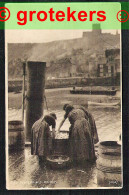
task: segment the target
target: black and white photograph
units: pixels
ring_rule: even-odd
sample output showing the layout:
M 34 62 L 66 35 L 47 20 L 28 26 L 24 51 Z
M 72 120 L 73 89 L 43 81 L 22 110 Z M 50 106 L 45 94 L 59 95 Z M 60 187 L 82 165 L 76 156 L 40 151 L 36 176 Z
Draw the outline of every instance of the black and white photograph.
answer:
M 94 23 L 91 30 L 6 30 L 5 34 L 6 58 L 6 188 L 10 190 L 39 189 L 119 189 L 123 187 L 122 146 L 122 91 L 121 34 L 121 30 L 103 30 L 100 23 Z

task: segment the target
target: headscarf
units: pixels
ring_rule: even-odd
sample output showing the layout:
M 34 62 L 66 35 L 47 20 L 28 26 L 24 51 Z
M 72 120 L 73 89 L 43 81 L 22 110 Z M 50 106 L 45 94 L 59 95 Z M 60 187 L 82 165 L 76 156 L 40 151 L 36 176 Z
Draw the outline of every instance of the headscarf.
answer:
M 67 118 L 69 114 L 74 108 L 73 106 L 69 105 L 67 105 L 65 109 L 65 113 L 66 112 L 64 116 L 65 120 Z
M 50 114 L 56 121 L 57 117 L 56 114 L 53 112 L 51 112 Z
M 52 128 L 55 128 L 56 122 L 55 123 L 55 118 L 50 115 L 45 115 L 44 118 L 45 122 L 47 122 L 49 126 L 52 126 Z
M 67 113 L 68 113 L 74 109 L 75 108 L 71 105 L 68 105 L 65 110 L 66 112 Z
M 64 111 L 66 108 L 69 104 L 64 104 L 63 109 Z

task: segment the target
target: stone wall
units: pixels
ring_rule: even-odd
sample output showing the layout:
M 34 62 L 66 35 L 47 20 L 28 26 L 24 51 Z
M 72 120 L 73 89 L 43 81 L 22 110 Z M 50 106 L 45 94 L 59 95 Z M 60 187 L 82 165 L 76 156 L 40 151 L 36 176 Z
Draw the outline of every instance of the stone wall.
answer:
M 63 88 L 77 86 L 111 86 L 115 85 L 116 86 L 120 86 L 120 74 L 116 74 L 118 75 L 114 77 L 94 78 L 89 78 L 77 77 L 56 79 L 52 79 L 46 80 L 46 84 L 45 87 L 46 89 L 53 88 Z M 17 92 L 21 90 L 22 90 L 22 80 L 9 80 L 8 83 L 8 90 L 9 92 L 13 92 L 13 91 Z

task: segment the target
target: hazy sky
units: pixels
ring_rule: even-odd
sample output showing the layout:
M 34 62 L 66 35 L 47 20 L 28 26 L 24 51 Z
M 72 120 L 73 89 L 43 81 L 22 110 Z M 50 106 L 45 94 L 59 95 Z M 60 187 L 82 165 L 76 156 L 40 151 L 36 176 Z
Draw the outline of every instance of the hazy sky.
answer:
M 5 35 L 6 37 L 6 41 L 10 43 L 39 43 L 48 42 L 56 40 L 63 40 L 77 38 L 82 37 L 82 33 L 85 31 L 89 31 L 87 30 L 6 30 Z M 115 34 L 116 32 L 116 30 L 104 30 L 101 32 L 111 33 Z

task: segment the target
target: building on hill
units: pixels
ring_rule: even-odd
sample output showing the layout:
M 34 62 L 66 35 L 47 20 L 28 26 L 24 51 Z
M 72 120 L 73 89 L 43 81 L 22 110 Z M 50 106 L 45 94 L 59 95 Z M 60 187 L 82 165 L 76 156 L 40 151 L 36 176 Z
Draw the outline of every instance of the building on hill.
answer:
M 106 49 L 105 54 L 107 58 L 107 64 L 108 66 L 111 70 L 111 76 L 115 76 L 119 74 L 120 74 L 120 49 L 109 49 L 111 50 L 107 50 Z
M 93 53 L 88 57 L 82 53 L 75 53 L 77 54 L 71 57 L 62 59 L 57 61 L 58 62 L 53 62 L 53 65 L 49 66 L 47 70 L 47 77 L 52 78 L 63 78 L 80 76 L 83 77 L 111 77 L 116 76 L 120 74 L 120 49 L 108 49 L 103 52 Z
M 76 65 L 71 63 L 71 59 L 70 58 L 66 58 L 58 60 L 55 64 L 54 62 L 54 60 L 48 68 L 47 66 L 47 77 L 48 79 L 55 78 L 62 78 L 73 77 L 77 75 L 77 67 Z
M 114 47 L 112 48 L 116 47 L 115 48 L 119 47 L 120 43 L 120 33 L 119 35 L 117 31 L 116 30 L 116 34 L 106 33 L 102 33 L 102 32 L 100 24 L 93 24 L 92 27 L 92 31 L 88 32 L 83 32 L 82 38 L 87 40 L 87 44 L 91 46 L 93 46 L 97 44 L 101 45 L 101 43 L 103 47 L 104 44 L 109 46 L 109 48 Z
M 63 53 L 62 56 L 60 53 L 60 59 L 58 58 L 54 60 L 51 64 L 51 66 L 48 71 L 48 76 L 49 78 L 53 77 L 57 78 L 76 77 L 76 76 L 93 77 L 109 77 L 114 76 L 120 73 L 120 51 L 119 47 L 120 43 L 120 36 L 117 32 L 115 35 L 110 33 L 102 33 L 101 27 L 100 24 L 93 24 L 92 29 L 92 31 L 88 32 L 83 32 L 83 35 L 81 39 L 74 40 L 76 43 L 78 47 L 73 47 L 73 45 L 70 45 L 72 48 L 68 54 L 66 51 L 67 55 Z M 81 44 L 78 43 L 81 42 Z
M 97 74 L 98 77 L 106 77 L 104 76 L 111 77 L 116 76 L 120 74 L 120 49 L 109 49 L 105 51 L 105 58 L 101 59 L 103 58 L 99 59 Z

